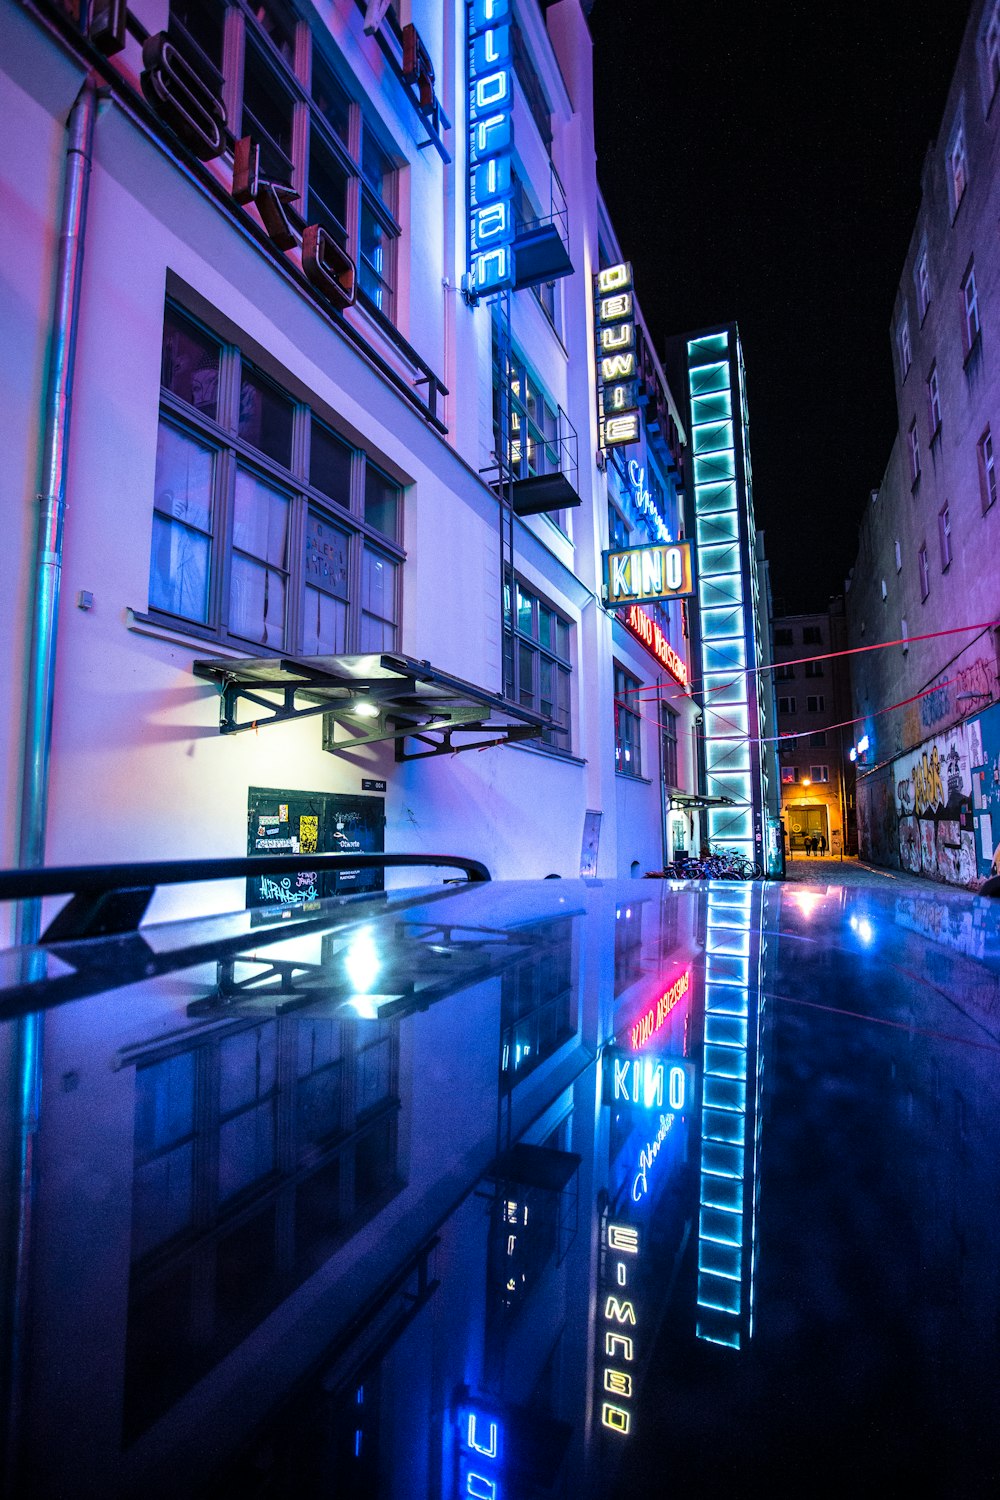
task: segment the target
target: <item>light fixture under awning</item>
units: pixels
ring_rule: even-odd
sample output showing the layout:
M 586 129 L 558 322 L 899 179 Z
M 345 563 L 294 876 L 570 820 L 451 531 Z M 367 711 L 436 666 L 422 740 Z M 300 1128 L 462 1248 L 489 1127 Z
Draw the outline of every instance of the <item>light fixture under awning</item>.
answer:
M 432 667 L 430 663 L 396 654 L 213 659 L 194 662 L 194 675 L 216 683 L 220 690 L 220 733 L 228 734 L 318 715 L 324 715 L 323 748 L 336 754 L 367 744 L 395 739 L 397 761 L 410 760 L 538 738 L 544 732 L 565 733 L 555 721 Z M 417 741 L 424 749 L 406 749 L 406 740 Z

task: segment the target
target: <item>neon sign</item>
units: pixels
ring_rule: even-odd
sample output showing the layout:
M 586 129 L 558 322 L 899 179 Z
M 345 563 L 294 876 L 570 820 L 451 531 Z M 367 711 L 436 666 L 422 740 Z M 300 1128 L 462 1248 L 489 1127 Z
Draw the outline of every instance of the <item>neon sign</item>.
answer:
M 468 112 L 469 127 L 469 278 L 473 295 L 481 296 L 514 286 L 514 223 L 512 199 L 511 158 L 513 142 L 513 77 L 511 63 L 510 0 L 468 0 L 469 65 Z
M 632 273 L 631 263 L 622 263 L 599 271 L 596 280 L 596 328 L 599 383 L 601 387 L 601 446 L 605 448 L 635 442 L 639 439 L 639 423 Z
M 670 645 L 658 624 L 637 604 L 632 604 L 626 615 L 621 617 L 626 627 L 651 653 L 680 686 L 687 686 L 687 666 Z
M 501 1480 L 504 1457 L 504 1433 L 503 1426 L 497 1415 L 478 1402 L 469 1401 L 463 1403 L 457 1410 L 457 1436 L 459 1455 L 459 1483 L 458 1494 L 461 1500 L 502 1500 Z
M 640 1249 L 638 1227 L 625 1223 L 608 1223 L 606 1227 L 605 1280 L 617 1289 L 607 1294 L 602 1309 L 604 1326 L 602 1346 L 601 1392 L 601 1424 L 606 1430 L 622 1435 L 630 1433 L 632 1414 L 630 1403 L 634 1396 L 634 1378 L 630 1367 L 635 1361 L 635 1339 L 633 1333 L 624 1331 L 636 1328 L 637 1320 L 634 1300 L 617 1294 L 622 1290 L 628 1290 Z
M 639 511 L 648 516 L 652 523 L 656 534 L 662 542 L 669 544 L 672 540 L 671 533 L 665 524 L 645 482 L 645 469 L 633 458 L 628 464 L 628 478 L 632 487 L 634 504 Z
M 694 1067 L 683 1058 L 635 1056 L 615 1048 L 607 1048 L 604 1055 L 603 1102 L 611 1106 L 624 1105 L 648 1110 L 664 1108 L 665 1099 L 670 1112 L 682 1112 L 686 1108 L 694 1082 Z
M 603 553 L 608 607 L 619 607 L 637 602 L 651 602 L 688 596 L 694 593 L 691 543 L 683 541 L 668 546 L 658 545 L 613 549 Z
M 640 1150 L 637 1170 L 633 1180 L 631 1195 L 633 1203 L 639 1203 L 648 1191 L 648 1173 L 658 1155 L 662 1145 L 678 1117 L 672 1113 L 660 1115 L 659 1127 L 656 1136 Z
M 678 1004 L 689 993 L 692 969 L 688 968 L 680 975 L 630 1029 L 630 1046 L 632 1051 L 639 1051 L 663 1025 Z

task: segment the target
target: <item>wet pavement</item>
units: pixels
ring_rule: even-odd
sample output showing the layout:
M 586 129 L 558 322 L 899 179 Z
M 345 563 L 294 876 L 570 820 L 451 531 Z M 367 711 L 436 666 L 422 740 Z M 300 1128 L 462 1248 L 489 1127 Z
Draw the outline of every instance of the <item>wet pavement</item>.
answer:
M 867 864 L 854 857 L 812 856 L 796 853 L 786 864 L 786 880 L 798 884 L 842 886 L 852 889 L 885 889 L 906 887 L 932 890 L 941 884 L 903 871 L 890 870 Z
M 848 1485 L 859 1494 L 996 1495 L 999 1482 L 1000 1158 L 995 1144 L 1000 1056 L 1000 903 L 835 861 L 795 860 L 789 883 L 547 882 L 445 889 L 143 929 L 140 935 L 0 958 L 0 1052 L 13 1084 L 40 1041 L 40 1115 L 30 1154 L 34 1203 L 24 1275 L 4 1309 L 15 1440 L 8 1458 L 11 1493 L 41 1497 L 220 1496 L 555 1500 L 695 1488 L 700 1496 L 752 1497 Z M 18 1182 L 5 1180 L 5 1219 L 12 1224 Z

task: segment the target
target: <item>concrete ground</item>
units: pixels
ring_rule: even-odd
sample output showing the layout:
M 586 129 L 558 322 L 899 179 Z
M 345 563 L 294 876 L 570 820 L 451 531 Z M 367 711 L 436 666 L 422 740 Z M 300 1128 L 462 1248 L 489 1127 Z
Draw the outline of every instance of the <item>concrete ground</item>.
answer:
M 797 853 L 786 864 L 786 880 L 791 883 L 828 886 L 837 885 L 874 889 L 906 888 L 921 889 L 925 894 L 939 883 L 903 872 L 872 866 L 851 857 L 825 856 L 811 856 Z

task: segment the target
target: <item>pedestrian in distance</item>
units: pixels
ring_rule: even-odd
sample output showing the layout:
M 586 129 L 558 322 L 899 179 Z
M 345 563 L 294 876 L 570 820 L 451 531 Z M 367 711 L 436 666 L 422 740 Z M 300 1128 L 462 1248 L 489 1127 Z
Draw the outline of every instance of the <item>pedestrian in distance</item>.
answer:
M 827 840 L 825 834 L 821 834 L 819 837 L 819 850 L 820 854 L 825 856 L 827 845 Z

